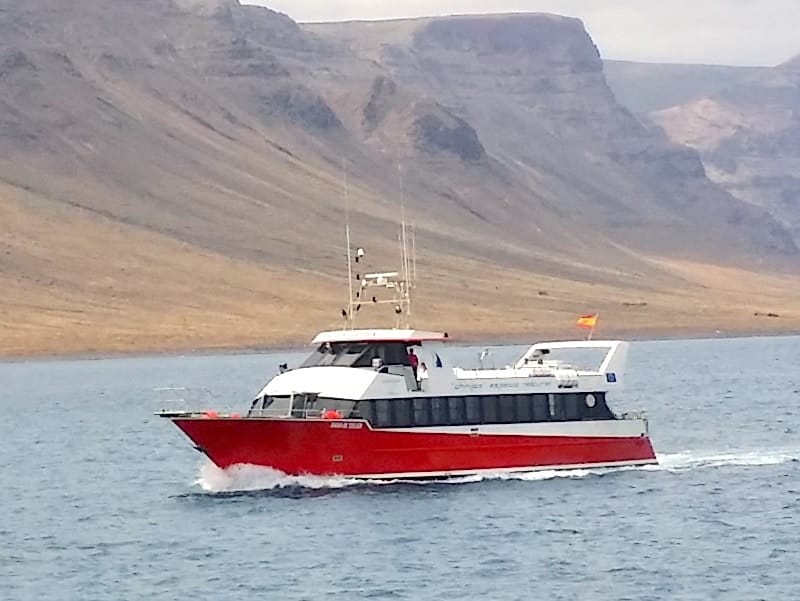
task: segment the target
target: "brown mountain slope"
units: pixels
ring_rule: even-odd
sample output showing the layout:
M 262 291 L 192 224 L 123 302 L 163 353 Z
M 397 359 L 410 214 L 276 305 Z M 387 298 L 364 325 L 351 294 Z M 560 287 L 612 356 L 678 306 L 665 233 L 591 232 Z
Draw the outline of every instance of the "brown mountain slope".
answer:
M 301 27 L 282 15 L 228 0 L 79 1 L 35 0 L 0 8 L 0 266 L 0 353 L 236 346 L 304 339 L 320 327 L 337 327 L 344 259 L 341 162 L 347 162 L 354 236 L 369 251 L 370 267 L 394 266 L 400 187 L 397 164 L 401 162 L 407 210 L 417 225 L 421 273 L 419 324 L 479 335 L 532 331 L 570 334 L 573 314 L 598 308 L 618 330 L 734 327 L 740 329 L 787 327 L 796 317 L 786 300 L 797 291 L 791 276 L 755 276 L 709 266 L 781 262 L 798 250 L 765 215 L 729 197 L 707 181 L 695 156 L 669 143 L 618 106 L 605 83 L 596 50 L 578 21 L 543 15 Z M 736 297 L 725 282 L 749 281 L 757 291 Z M 754 318 L 761 310 L 780 311 L 781 323 Z M 368 313 L 364 325 L 379 320 Z

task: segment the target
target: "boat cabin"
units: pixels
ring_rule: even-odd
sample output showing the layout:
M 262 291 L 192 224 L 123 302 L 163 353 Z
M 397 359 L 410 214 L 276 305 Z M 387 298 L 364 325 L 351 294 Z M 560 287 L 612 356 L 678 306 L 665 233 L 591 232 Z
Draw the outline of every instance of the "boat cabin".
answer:
M 606 392 L 622 387 L 627 344 L 619 341 L 580 341 L 539 343 L 531 346 L 516 363 L 502 367 L 461 368 L 451 365 L 444 366 L 439 355 L 440 347 L 448 338 L 447 334 L 414 330 L 343 330 L 319 334 L 312 342 L 314 350 L 300 367 L 273 379 L 262 389 L 251 406 L 251 416 L 276 417 L 324 417 L 329 410 L 335 419 L 364 419 L 377 428 L 395 427 L 490 424 L 609 419 L 614 417 L 606 403 Z M 585 369 L 559 359 L 563 352 L 600 352 L 602 358 L 595 368 Z M 424 374 L 422 369 L 426 361 L 430 367 Z M 410 353 L 416 350 L 416 361 Z

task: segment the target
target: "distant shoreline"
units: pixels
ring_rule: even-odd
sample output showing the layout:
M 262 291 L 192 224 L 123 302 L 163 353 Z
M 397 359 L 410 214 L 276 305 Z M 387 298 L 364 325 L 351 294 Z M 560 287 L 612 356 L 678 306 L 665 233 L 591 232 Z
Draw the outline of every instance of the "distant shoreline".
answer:
M 179 348 L 149 349 L 145 348 L 128 351 L 115 350 L 59 353 L 0 354 L 0 364 L 66 361 L 94 361 L 118 359 L 174 358 L 184 356 L 199 357 L 274 354 L 282 352 L 291 353 L 302 353 L 310 349 L 310 339 L 305 343 L 295 341 L 291 342 L 259 345 L 199 346 Z M 607 339 L 619 339 L 631 342 L 643 342 L 681 340 L 699 340 L 753 338 L 770 338 L 800 336 L 800 330 L 788 329 L 784 331 L 774 330 L 703 330 L 684 329 L 671 334 L 667 331 L 657 331 L 636 336 L 628 335 L 604 335 L 600 331 L 594 338 L 598 340 Z M 500 335 L 496 336 L 452 337 L 449 344 L 463 347 L 498 346 L 516 346 L 551 340 L 581 339 L 579 331 L 577 336 L 516 336 Z

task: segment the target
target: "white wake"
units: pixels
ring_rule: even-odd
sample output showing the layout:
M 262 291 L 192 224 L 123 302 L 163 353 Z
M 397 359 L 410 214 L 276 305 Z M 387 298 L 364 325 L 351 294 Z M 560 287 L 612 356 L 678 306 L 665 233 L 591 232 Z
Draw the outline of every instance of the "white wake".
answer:
M 286 488 L 323 489 L 339 489 L 355 486 L 377 486 L 402 482 L 421 484 L 435 483 L 442 484 L 466 484 L 494 480 L 542 481 L 560 478 L 578 479 L 624 471 L 649 471 L 680 472 L 729 466 L 767 466 L 800 461 L 800 448 L 788 449 L 737 450 L 721 451 L 688 451 L 658 454 L 658 465 L 612 467 L 608 468 L 552 469 L 510 473 L 505 472 L 487 473 L 433 480 L 418 481 L 398 480 L 370 480 L 339 476 L 292 476 L 271 468 L 251 465 L 243 465 L 222 469 L 209 462 L 203 464 L 195 482 L 204 492 L 217 493 L 260 491 Z
M 255 491 L 297 487 L 311 489 L 336 489 L 364 483 L 364 481 L 352 478 L 331 476 L 290 476 L 278 470 L 266 467 L 251 465 L 238 465 L 223 469 L 209 462 L 202 465 L 200 472 L 195 484 L 205 491 L 214 493 Z
M 789 462 L 800 461 L 800 448 L 787 448 L 781 449 L 730 450 L 724 451 L 685 451 L 677 453 L 658 454 L 659 465 L 650 467 L 670 471 L 682 471 L 705 468 L 712 468 L 728 466 L 763 466 L 776 465 Z

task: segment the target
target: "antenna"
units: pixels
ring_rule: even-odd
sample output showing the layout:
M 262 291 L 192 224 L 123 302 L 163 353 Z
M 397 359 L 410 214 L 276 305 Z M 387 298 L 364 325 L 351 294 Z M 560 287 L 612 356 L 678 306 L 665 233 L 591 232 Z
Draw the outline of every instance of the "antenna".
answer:
M 358 247 L 353 254 L 349 217 L 349 191 L 346 164 L 342 158 L 342 176 L 345 208 L 348 286 L 347 308 L 341 310 L 345 330 L 353 329 L 356 317 L 362 307 L 362 303 L 373 305 L 392 304 L 396 318 L 396 328 L 401 328 L 403 321 L 408 329 L 411 312 L 411 293 L 416 275 L 415 232 L 414 228 L 406 223 L 405 208 L 405 200 L 402 175 L 402 165 L 398 163 L 398 172 L 400 183 L 401 226 L 398 235 L 402 261 L 402 268 L 398 271 L 364 273 L 365 265 L 360 265 L 356 277 L 358 294 L 353 293 L 353 262 L 362 263 L 365 256 L 365 249 Z M 367 290 L 375 287 L 384 289 L 392 292 L 392 298 L 381 298 L 377 295 L 373 295 Z M 409 253 L 409 245 L 411 246 L 413 257 Z
M 349 217 L 349 199 L 347 173 L 344 159 L 342 159 L 342 166 L 344 193 L 346 228 L 346 246 L 347 258 L 348 280 L 348 306 L 345 318 L 345 329 L 352 326 L 353 316 L 353 299 L 352 276 L 352 259 Z
M 411 276 L 412 288 L 416 285 L 417 274 L 416 269 L 416 227 L 412 226 L 411 230 L 412 250 L 412 271 Z
M 411 315 L 410 271 L 408 252 L 407 229 L 405 217 L 405 212 L 404 193 L 402 171 L 402 164 L 398 162 L 398 169 L 400 193 L 401 217 L 401 235 L 402 257 L 402 274 L 406 304 L 405 319 L 407 328 L 408 327 Z

